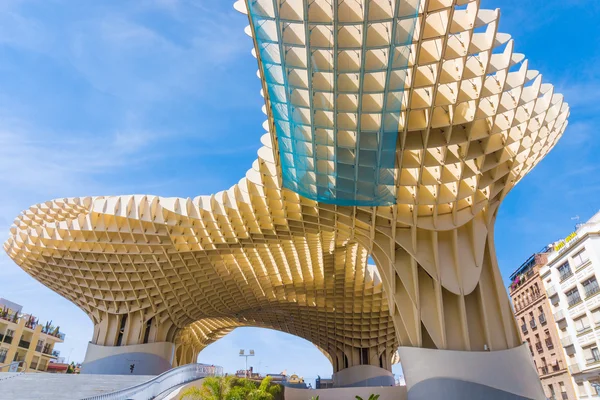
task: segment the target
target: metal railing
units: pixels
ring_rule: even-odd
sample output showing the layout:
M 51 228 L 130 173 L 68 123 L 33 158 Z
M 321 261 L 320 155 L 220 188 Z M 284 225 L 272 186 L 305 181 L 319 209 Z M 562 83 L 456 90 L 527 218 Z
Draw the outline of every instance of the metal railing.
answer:
M 17 372 L 24 373 L 27 369 L 27 365 L 25 361 L 13 361 L 13 362 L 1 365 L 0 366 L 0 372 Z
M 532 330 L 535 329 L 536 329 L 537 326 L 536 323 L 535 319 L 531 319 L 530 321 L 530 325 Z
M 189 382 L 203 378 L 216 375 L 222 369 L 218 367 L 195 364 L 190 364 L 169 370 L 147 382 L 128 388 L 113 392 L 86 398 L 83 400 L 146 400 L 151 399 L 168 390 Z

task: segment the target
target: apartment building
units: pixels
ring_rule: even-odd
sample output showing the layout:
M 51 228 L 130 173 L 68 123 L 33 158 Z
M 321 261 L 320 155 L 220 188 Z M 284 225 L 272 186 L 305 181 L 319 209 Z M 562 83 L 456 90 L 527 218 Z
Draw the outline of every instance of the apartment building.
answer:
M 548 262 L 548 255 L 553 252 L 552 246 L 548 246 L 528 258 L 510 277 L 512 283 L 508 289 L 513 303 L 515 315 L 523 342 L 527 342 L 546 395 L 549 399 L 573 400 L 577 399 L 573 383 L 568 369 L 565 355 L 562 348 L 557 327 L 554 321 L 551 308 L 540 275 L 540 269 Z
M 50 321 L 45 324 L 40 324 L 38 319 L 34 315 L 22 313 L 22 306 L 5 299 L 0 298 L 0 371 L 5 372 L 12 370 L 19 364 L 19 370 L 23 369 L 29 372 L 46 372 L 50 361 L 54 361 L 59 357 L 59 353 L 54 348 L 55 344 L 64 342 L 65 334 L 60 332 L 60 328 L 53 326 Z
M 600 388 L 600 287 L 597 280 L 600 275 L 600 212 L 587 222 L 578 226 L 577 230 L 564 239 L 555 244 L 553 253 L 548 256 L 548 262 L 540 272 L 552 308 L 567 361 L 579 398 L 599 398 Z

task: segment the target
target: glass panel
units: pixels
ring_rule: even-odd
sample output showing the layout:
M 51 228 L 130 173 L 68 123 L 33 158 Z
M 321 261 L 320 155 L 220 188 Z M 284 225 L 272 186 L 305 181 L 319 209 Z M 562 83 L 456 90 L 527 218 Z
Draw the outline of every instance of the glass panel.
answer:
M 273 0 L 247 1 L 253 32 L 269 99 L 268 104 L 276 133 L 284 187 L 310 199 L 326 203 L 351 206 L 375 206 L 396 204 L 395 178 L 396 148 L 409 62 L 420 0 L 402 0 L 381 3 L 384 16 L 376 21 L 369 21 L 366 15 L 356 24 L 337 24 L 333 20 L 341 3 L 336 1 L 327 2 L 305 9 L 302 2 L 283 2 L 280 8 L 275 9 Z M 370 36 L 379 38 L 376 45 L 366 40 Z M 366 12 L 366 8 L 357 5 L 359 14 Z

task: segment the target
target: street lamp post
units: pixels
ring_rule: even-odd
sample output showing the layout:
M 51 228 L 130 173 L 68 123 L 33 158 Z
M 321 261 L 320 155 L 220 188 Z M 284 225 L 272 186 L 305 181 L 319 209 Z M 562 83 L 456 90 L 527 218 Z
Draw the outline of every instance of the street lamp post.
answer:
M 243 349 L 241 349 L 238 356 L 245 357 L 245 375 L 247 379 L 248 377 L 248 357 L 256 356 L 254 350 L 249 350 L 249 354 L 245 354 L 245 350 Z

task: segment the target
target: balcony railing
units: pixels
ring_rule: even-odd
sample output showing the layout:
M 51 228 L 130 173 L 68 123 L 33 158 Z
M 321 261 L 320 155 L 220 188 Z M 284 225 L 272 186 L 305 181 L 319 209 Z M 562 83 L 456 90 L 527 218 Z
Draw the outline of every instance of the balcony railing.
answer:
M 548 366 L 542 366 L 541 369 L 542 375 L 544 375 L 548 374 Z
M 539 353 L 541 353 L 543 351 L 543 347 L 541 342 L 537 342 L 535 345 L 536 349 L 538 352 Z
M 584 288 L 585 292 L 585 297 L 588 298 L 597 293 L 600 291 L 600 286 L 599 286 L 596 284 L 589 288 Z
M 560 280 L 561 282 L 567 279 L 572 276 L 573 276 L 573 272 L 569 269 L 569 270 L 560 273 Z
M 554 347 L 553 343 L 551 339 L 545 339 L 546 347 L 549 349 L 553 349 Z
M 31 342 L 23 340 L 20 340 L 19 343 L 19 347 L 21 347 L 25 349 L 29 349 Z
M 568 303 L 569 307 L 571 307 L 581 302 L 581 298 L 578 292 L 577 294 L 568 298 Z
M 528 332 L 527 325 L 525 324 L 524 323 L 521 327 L 522 332 L 523 334 L 527 334 Z
M 540 314 L 539 319 L 540 324 L 543 325 L 547 322 L 545 315 L 546 314 Z
M 43 348 L 43 346 L 42 345 L 38 345 L 37 347 L 36 345 L 35 351 L 38 352 L 42 352 Z
M 564 319 L 565 319 L 565 314 L 564 310 L 559 310 L 554 314 L 554 318 L 556 322 L 558 322 Z
M 56 350 L 53 350 L 44 348 L 42 351 L 42 353 L 48 355 L 56 357 L 58 357 L 60 356 L 60 352 Z
M 573 341 L 571 337 L 569 336 L 565 336 L 565 337 L 561 339 L 561 344 L 562 342 L 563 347 L 568 347 L 573 345 Z
M 530 325 L 533 331 L 534 328 L 535 330 L 537 326 L 536 323 L 535 319 L 531 319 L 530 321 Z

